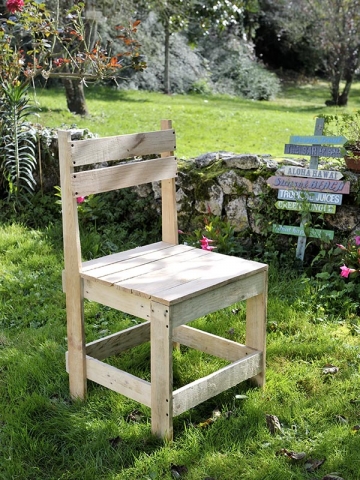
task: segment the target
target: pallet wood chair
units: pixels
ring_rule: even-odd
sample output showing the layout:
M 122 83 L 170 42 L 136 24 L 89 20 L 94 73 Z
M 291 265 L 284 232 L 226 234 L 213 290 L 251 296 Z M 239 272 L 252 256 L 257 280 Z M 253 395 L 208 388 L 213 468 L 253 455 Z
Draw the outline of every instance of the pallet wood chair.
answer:
M 66 296 L 68 349 L 67 360 L 71 397 L 85 399 L 88 379 L 126 396 L 151 408 L 151 426 L 153 434 L 168 440 L 173 438 L 173 417 L 249 378 L 259 386 L 264 385 L 265 377 L 266 313 L 267 291 L 267 265 L 179 244 L 175 196 L 176 160 L 172 153 L 175 148 L 175 134 L 170 121 L 163 120 L 159 131 L 94 139 L 72 141 L 69 131 L 58 131 L 61 182 L 64 248 L 63 286 Z M 162 188 L 162 241 L 82 263 L 76 198 L 160 180 Z M 172 354 L 173 344 L 182 344 L 227 360 L 228 365 L 209 375 L 173 391 Z M 84 332 L 83 304 L 84 298 L 141 318 L 143 323 L 86 344 Z M 246 340 L 244 345 L 186 326 L 188 322 L 246 299 Z M 150 340 L 151 383 L 101 361 Z M 122 163 L 89 170 L 77 171 L 81 167 L 151 154 L 161 154 L 160 158 Z

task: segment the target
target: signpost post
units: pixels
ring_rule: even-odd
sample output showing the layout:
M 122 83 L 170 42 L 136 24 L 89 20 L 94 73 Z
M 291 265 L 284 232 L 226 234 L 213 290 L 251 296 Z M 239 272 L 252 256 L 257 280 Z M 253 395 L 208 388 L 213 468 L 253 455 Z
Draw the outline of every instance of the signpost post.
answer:
M 269 186 L 278 190 L 278 200 L 275 204 L 275 208 L 283 210 L 290 210 L 302 212 L 301 226 L 273 225 L 273 233 L 298 236 L 296 257 L 303 262 L 307 236 L 314 238 L 322 238 L 333 239 L 334 231 L 317 229 L 307 227 L 311 219 L 311 212 L 331 214 L 336 213 L 336 205 L 342 205 L 342 195 L 350 192 L 350 182 L 341 181 L 343 176 L 341 172 L 317 169 L 319 156 L 323 156 L 337 158 L 343 156 L 343 150 L 341 146 L 348 140 L 344 137 L 331 137 L 323 136 L 324 119 L 316 118 L 314 136 L 290 136 L 290 144 L 285 145 L 284 153 L 310 156 L 310 164 L 308 168 L 289 166 L 284 167 L 284 175 L 273 176 L 268 179 Z M 327 146 L 329 145 L 340 145 L 340 147 Z

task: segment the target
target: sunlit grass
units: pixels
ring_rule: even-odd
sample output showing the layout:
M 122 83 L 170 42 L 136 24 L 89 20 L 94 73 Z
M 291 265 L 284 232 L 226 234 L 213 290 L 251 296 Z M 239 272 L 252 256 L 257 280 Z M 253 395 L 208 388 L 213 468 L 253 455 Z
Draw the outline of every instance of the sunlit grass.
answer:
M 359 401 L 360 397 L 358 336 L 351 329 L 347 318 L 320 322 L 313 314 L 309 284 L 302 282 L 295 272 L 270 268 L 268 319 L 267 385 L 265 390 L 253 388 L 247 383 L 241 384 L 175 418 L 175 438 L 171 445 L 151 437 L 149 409 L 89 381 L 89 397 L 85 403 L 70 401 L 64 355 L 66 347 L 65 304 L 61 288 L 62 253 L 47 234 L 15 225 L 0 228 L 0 408 L 0 479 L 23 480 L 126 480 L 173 479 L 171 465 L 184 466 L 187 472 L 180 477 L 192 480 L 211 478 L 218 480 L 265 480 L 323 478 L 327 473 L 336 472 L 344 479 L 359 480 L 358 432 L 352 428 L 359 423 Z M 241 342 L 245 340 L 244 303 L 196 320 L 197 327 Z M 179 385 L 218 368 L 218 360 L 186 348 L 174 353 L 174 382 Z M 123 316 L 89 301 L 86 305 L 86 329 L 89 340 L 97 338 L 106 330 L 110 333 L 132 322 L 130 316 Z M 114 361 L 146 376 L 148 371 L 149 347 L 145 345 L 133 353 L 123 353 Z M 326 459 L 324 465 L 311 475 L 306 472 L 304 462 L 294 462 L 278 453 L 284 448 L 290 451 L 305 452 L 306 458 Z M 277 415 L 283 430 L 272 436 L 266 425 L 265 414 Z M 222 413 L 215 422 L 204 428 L 200 425 L 212 416 L 216 408 Z M 323 368 L 330 364 L 339 367 L 337 375 L 324 375 Z
M 75 124 L 80 128 L 86 128 L 100 136 L 155 130 L 159 128 L 160 120 L 165 118 L 172 119 L 177 133 L 177 154 L 179 158 L 191 158 L 206 152 L 223 150 L 241 153 L 270 154 L 277 157 L 283 156 L 284 143 L 288 143 L 290 135 L 308 135 L 313 134 L 316 116 L 336 110 L 326 107 L 324 102 L 329 97 L 327 84 L 320 83 L 294 87 L 287 87 L 278 99 L 266 102 L 254 101 L 229 96 L 173 95 L 140 91 L 120 91 L 103 87 L 92 87 L 86 90 L 87 102 L 91 116 L 84 118 L 71 114 L 67 109 L 64 93 L 61 89 L 53 90 L 41 90 L 37 92 L 37 100 L 41 108 L 37 121 L 46 126 L 58 128 L 63 124 L 69 126 Z M 353 86 L 353 92 L 348 109 L 358 108 L 360 104 L 359 85 Z

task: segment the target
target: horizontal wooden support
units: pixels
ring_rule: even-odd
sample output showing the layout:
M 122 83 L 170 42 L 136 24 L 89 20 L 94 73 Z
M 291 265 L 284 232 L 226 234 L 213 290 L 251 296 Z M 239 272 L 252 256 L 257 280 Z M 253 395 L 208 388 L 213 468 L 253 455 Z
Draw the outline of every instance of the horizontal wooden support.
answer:
M 172 151 L 176 149 L 176 144 L 175 131 L 172 129 L 151 132 L 130 134 L 103 138 L 89 139 L 71 142 L 72 163 L 74 167 L 92 164 L 119 160 L 136 156 L 140 156 Z
M 72 175 L 72 191 L 74 197 L 86 196 L 97 193 L 106 192 L 119 189 L 172 178 L 176 177 L 177 171 L 177 163 L 175 157 L 167 157 L 141 161 L 131 162 L 119 165 L 74 173 Z
M 87 356 L 86 360 L 87 378 L 101 385 L 147 406 L 151 408 L 151 384 L 144 380 L 91 357 Z
M 171 319 L 174 328 L 180 325 L 201 317 L 207 314 L 229 306 L 236 303 L 258 295 L 264 292 L 266 287 L 267 271 L 265 270 L 256 274 L 242 278 L 234 282 L 220 286 L 197 297 L 187 299 L 181 303 L 177 303 L 171 306 Z
M 99 360 L 101 360 L 117 354 L 144 343 L 150 341 L 150 322 L 145 322 L 145 323 L 134 326 L 92 342 L 86 345 L 86 354 Z
M 228 361 L 233 362 L 257 351 L 239 343 L 187 326 L 178 326 L 173 333 L 173 341 L 201 351 L 214 356 L 222 358 Z
M 150 299 L 134 295 L 130 292 L 124 291 L 114 285 L 102 283 L 96 280 L 84 279 L 84 298 L 91 300 L 140 318 L 146 320 L 150 320 L 151 306 Z
M 180 388 L 173 392 L 173 406 L 174 416 L 177 416 L 184 412 L 230 388 L 260 373 L 262 364 L 262 353 L 258 352 L 252 354 L 217 371 L 209 375 Z

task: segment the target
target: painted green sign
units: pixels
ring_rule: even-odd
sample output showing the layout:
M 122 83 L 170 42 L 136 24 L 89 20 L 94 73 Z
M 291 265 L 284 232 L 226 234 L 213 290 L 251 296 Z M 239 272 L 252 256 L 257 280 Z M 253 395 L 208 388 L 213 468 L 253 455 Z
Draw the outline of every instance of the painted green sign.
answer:
M 336 205 L 318 204 L 315 203 L 307 205 L 304 209 L 304 202 L 280 201 L 276 201 L 275 205 L 277 209 L 286 210 L 301 211 L 303 210 L 311 212 L 331 214 L 335 214 L 336 210 Z
M 320 238 L 325 237 L 331 240 L 334 238 L 334 232 L 329 230 L 315 229 L 311 228 L 305 231 L 303 227 L 293 226 L 280 225 L 274 224 L 272 229 L 273 233 L 306 237 L 307 236 L 314 238 Z
M 316 135 L 312 136 L 290 136 L 290 143 L 301 144 L 306 144 L 321 145 L 325 144 L 336 145 L 342 145 L 347 142 L 346 137 L 342 136 L 329 136 Z

